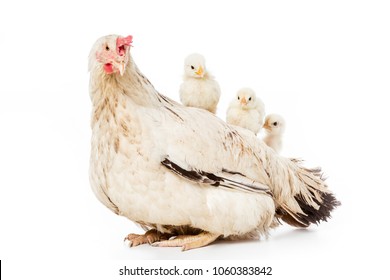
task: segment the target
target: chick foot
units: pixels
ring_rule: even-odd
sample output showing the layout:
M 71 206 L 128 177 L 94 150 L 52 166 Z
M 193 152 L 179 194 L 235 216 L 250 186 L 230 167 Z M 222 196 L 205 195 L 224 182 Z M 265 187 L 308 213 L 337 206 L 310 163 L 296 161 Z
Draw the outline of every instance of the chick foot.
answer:
M 159 242 L 156 242 L 150 245 L 157 247 L 182 247 L 182 251 L 198 248 L 208 245 L 217 239 L 220 235 L 207 232 L 203 232 L 197 235 L 180 235 L 172 239 Z
M 149 230 L 144 234 L 138 235 L 140 234 L 129 234 L 129 235 L 125 237 L 124 241 L 129 241 L 129 247 L 134 247 L 139 245 L 148 243 L 149 244 L 164 240 L 167 240 L 173 235 L 161 233 L 154 229 L 151 230 Z

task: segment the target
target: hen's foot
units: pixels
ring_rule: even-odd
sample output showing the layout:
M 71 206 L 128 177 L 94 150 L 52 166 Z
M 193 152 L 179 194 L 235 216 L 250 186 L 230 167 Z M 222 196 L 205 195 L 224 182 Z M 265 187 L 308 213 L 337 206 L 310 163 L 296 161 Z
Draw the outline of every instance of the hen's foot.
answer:
M 152 246 L 161 247 L 182 247 L 182 251 L 198 248 L 208 245 L 217 239 L 220 235 L 206 232 L 203 232 L 197 235 L 180 235 L 172 239 L 153 243 Z
M 125 237 L 124 241 L 129 241 L 129 247 L 134 247 L 139 245 L 149 243 L 147 244 L 152 244 L 152 243 L 164 240 L 168 240 L 172 235 L 161 233 L 154 229 L 150 230 L 149 230 L 143 234 L 129 234 L 129 235 Z

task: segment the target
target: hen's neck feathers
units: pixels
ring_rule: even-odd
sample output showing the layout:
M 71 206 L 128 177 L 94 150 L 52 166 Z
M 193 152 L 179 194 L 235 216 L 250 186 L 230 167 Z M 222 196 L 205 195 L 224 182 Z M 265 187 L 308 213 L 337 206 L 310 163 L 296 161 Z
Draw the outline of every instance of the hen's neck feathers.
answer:
M 126 96 L 137 105 L 146 107 L 161 106 L 161 100 L 158 93 L 148 79 L 141 73 L 131 57 L 130 58 L 123 76 L 122 76 L 117 73 L 108 75 L 100 68 L 96 67 L 92 70 L 90 79 L 90 96 L 94 107 L 106 100 L 117 99 L 121 95 Z

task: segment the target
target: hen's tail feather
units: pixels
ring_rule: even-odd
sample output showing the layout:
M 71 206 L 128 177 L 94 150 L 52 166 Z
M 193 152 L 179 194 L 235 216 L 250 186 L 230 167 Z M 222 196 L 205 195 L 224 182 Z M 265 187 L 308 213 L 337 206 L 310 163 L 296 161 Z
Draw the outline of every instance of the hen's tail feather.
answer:
M 297 192 L 291 192 L 290 199 L 278 202 L 280 207 L 276 210 L 276 212 L 278 218 L 291 225 L 297 227 L 307 227 L 311 224 L 317 224 L 322 221 L 326 221 L 331 217 L 331 213 L 336 207 L 342 205 L 328 188 L 320 168 L 310 169 L 300 166 L 301 162 L 300 160 L 291 160 L 290 168 L 293 167 L 294 172 L 290 173 L 290 176 L 296 177 L 289 182 L 296 185 L 292 188 Z M 295 207 L 299 205 L 299 209 Z
M 302 222 L 298 215 L 296 214 L 287 207 L 283 207 L 283 206 L 276 210 L 276 214 L 278 219 L 282 219 L 285 222 L 292 226 L 299 227 L 307 227 L 310 225 L 307 223 Z
M 297 227 L 307 227 L 311 224 L 317 224 L 322 221 L 326 221 L 331 217 L 331 213 L 336 207 L 342 205 L 335 197 L 332 193 L 321 193 L 322 196 L 321 199 L 322 202 L 318 201 L 314 196 L 313 199 L 320 207 L 317 209 L 305 201 L 301 195 L 296 195 L 294 198 L 298 203 L 304 214 L 298 213 L 293 213 L 286 211 L 282 211 L 278 210 L 282 220 L 291 225 Z

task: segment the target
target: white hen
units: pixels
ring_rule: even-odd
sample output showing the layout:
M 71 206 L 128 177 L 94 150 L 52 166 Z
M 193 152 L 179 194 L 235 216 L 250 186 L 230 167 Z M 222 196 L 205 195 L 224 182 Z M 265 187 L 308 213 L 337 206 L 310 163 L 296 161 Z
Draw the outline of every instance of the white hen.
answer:
M 247 129 L 251 131 L 256 134 L 259 132 L 262 127 L 265 113 L 265 107 L 263 102 L 258 98 L 253 90 L 249 88 L 241 88 L 237 93 L 235 98 L 231 102 L 227 110 L 226 120 L 228 124 L 239 126 Z
M 221 91 L 218 83 L 211 74 L 207 71 L 204 57 L 199 54 L 195 53 L 190 55 L 185 59 L 184 68 L 184 80 L 181 85 L 179 90 L 181 103 L 186 106 L 201 108 L 209 111 L 215 114 L 220 97 Z
M 265 121 L 263 127 L 265 130 L 265 136 L 263 137 L 263 141 L 270 147 L 276 151 L 278 153 L 281 151 L 282 147 L 282 139 L 286 124 L 284 118 L 281 116 L 277 114 L 270 114 L 266 116 Z
M 92 133 L 90 167 L 90 180 L 93 191 L 99 200 L 115 213 L 124 216 L 149 230 L 143 235 L 129 234 L 126 238 L 131 246 L 152 242 L 156 246 L 180 246 L 185 250 L 205 246 L 218 238 L 229 237 L 246 237 L 265 233 L 281 219 L 300 228 L 327 219 L 338 202 L 322 180 L 318 170 L 311 170 L 301 167 L 298 162 L 277 155 L 249 131 L 228 125 L 215 116 L 201 109 L 185 107 L 158 93 L 146 77 L 139 71 L 130 54 L 131 37 L 109 35 L 99 39 L 92 48 L 89 61 L 90 77 L 90 95 L 93 107 L 92 116 Z M 173 236 L 177 238 L 167 240 Z

